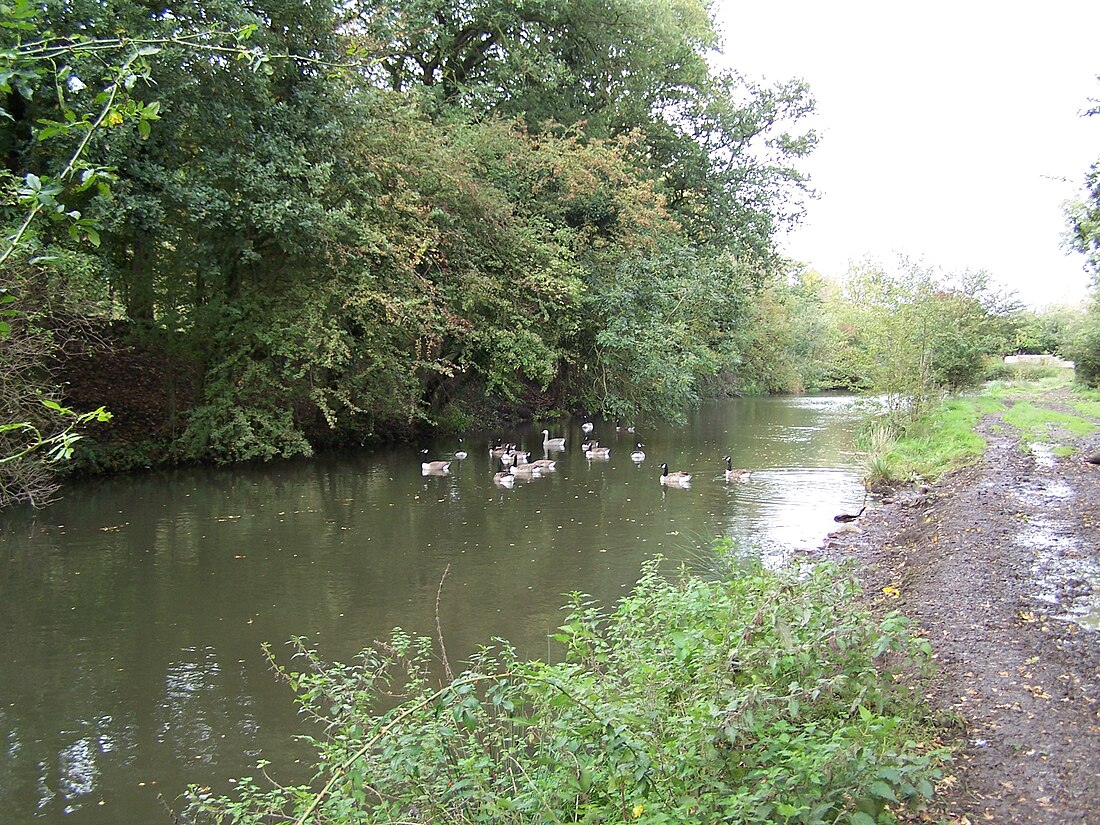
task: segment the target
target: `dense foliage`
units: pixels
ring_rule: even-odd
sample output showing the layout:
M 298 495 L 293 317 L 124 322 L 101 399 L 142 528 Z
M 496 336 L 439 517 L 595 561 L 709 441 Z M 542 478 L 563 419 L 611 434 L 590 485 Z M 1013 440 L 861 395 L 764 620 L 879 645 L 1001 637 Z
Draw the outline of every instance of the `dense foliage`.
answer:
M 1100 159 L 1090 167 L 1085 179 L 1084 191 L 1081 198 L 1067 205 L 1070 249 L 1085 255 L 1085 267 L 1093 277 L 1093 289 L 1087 317 L 1069 346 L 1067 355 L 1077 363 L 1077 379 L 1086 385 L 1100 387 Z M 1086 112 L 1086 116 L 1100 116 L 1100 105 L 1095 105 Z
M 399 631 L 347 664 L 322 662 L 300 639 L 295 645 L 302 672 L 285 673 L 307 715 L 321 724 L 325 735 L 314 738 L 319 772 L 310 786 L 281 787 L 243 778 L 234 797 L 219 797 L 206 788 L 192 788 L 189 813 L 200 822 L 236 823 L 461 822 L 820 823 L 893 821 L 890 812 L 919 809 L 929 800 L 945 754 L 920 726 L 922 671 L 929 663 L 928 643 L 910 634 L 908 622 L 894 613 L 875 621 L 857 603 L 854 585 L 829 567 L 802 576 L 751 569 L 711 581 L 682 573 L 668 577 L 654 560 L 629 596 L 608 612 L 577 595 L 557 638 L 565 647 L 561 662 L 520 661 L 505 641 L 481 650 L 460 675 L 436 681 L 434 641 Z M 379 710 L 395 694 L 403 698 L 388 711 Z
M 189 402 L 160 457 L 228 461 L 308 453 L 318 444 L 354 440 L 425 424 L 461 423 L 491 404 L 545 410 L 585 409 L 624 418 L 675 416 L 703 391 L 730 392 L 803 384 L 798 374 L 773 375 L 772 357 L 755 354 L 766 304 L 785 289 L 784 264 L 775 253 L 775 233 L 798 218 L 806 181 L 794 165 L 816 142 L 800 123 L 813 106 L 808 90 L 796 81 L 768 87 L 710 70 L 706 54 L 718 41 L 703 0 L 644 0 L 454 3 L 180 2 L 169 10 L 130 0 L 17 0 L 1 32 L 5 258 L 25 268 L 38 247 L 86 253 L 92 267 L 57 266 L 56 289 L 81 294 L 84 316 L 111 323 L 111 341 L 168 355 L 168 391 L 187 385 Z M 7 270 L 2 287 L 29 316 L 48 312 Z
M 894 424 L 903 426 L 924 414 L 947 393 L 976 385 L 982 380 L 987 359 L 1010 351 L 1020 325 L 1019 304 L 1010 296 L 996 290 L 984 272 L 953 274 L 904 261 L 893 273 L 874 261 L 853 267 L 842 289 L 834 294 L 832 301 L 841 339 L 835 368 L 855 387 L 883 396 Z

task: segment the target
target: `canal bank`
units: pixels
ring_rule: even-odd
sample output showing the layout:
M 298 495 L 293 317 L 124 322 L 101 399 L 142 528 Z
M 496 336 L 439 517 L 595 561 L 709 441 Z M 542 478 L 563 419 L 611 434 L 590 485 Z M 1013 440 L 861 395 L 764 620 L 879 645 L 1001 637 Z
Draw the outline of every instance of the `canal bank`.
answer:
M 1100 468 L 1081 459 L 1100 450 L 1100 436 L 1093 434 L 1070 440 L 1076 448 L 1072 456 L 1058 457 L 1041 444 L 1022 443 L 1019 432 L 1003 424 L 1000 414 L 984 418 L 979 428 L 988 445 L 981 462 L 950 475 L 925 492 L 900 495 L 832 535 L 820 554 L 852 561 L 866 593 L 883 610 L 896 610 L 918 621 L 935 652 L 938 673 L 929 698 L 946 719 L 958 719 L 963 746 L 951 777 L 937 789 L 943 812 L 951 822 L 1046 823 L 1093 822 L 1100 807 L 1100 631 Z M 1055 411 L 1064 409 L 1070 397 L 1065 390 L 1044 397 L 1040 404 Z

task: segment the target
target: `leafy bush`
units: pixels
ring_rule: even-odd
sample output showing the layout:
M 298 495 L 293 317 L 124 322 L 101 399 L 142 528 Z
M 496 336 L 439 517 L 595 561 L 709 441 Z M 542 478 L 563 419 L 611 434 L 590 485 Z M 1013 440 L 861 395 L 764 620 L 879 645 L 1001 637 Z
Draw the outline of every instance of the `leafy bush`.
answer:
M 1094 303 L 1071 345 L 1068 354 L 1075 364 L 1077 381 L 1088 386 L 1100 387 L 1100 303 Z
M 507 642 L 481 649 L 463 673 L 437 689 L 432 677 L 433 641 L 396 630 L 388 642 L 363 651 L 354 664 L 324 663 L 300 639 L 293 642 L 304 672 L 284 672 L 306 712 L 324 724 L 326 736 L 315 739 L 318 769 L 313 786 L 263 788 L 251 777 L 240 781 L 235 799 L 215 795 L 207 788 L 191 788 L 188 814 L 207 822 L 533 822 L 874 822 L 905 806 L 919 808 L 930 798 L 945 752 L 923 743 L 920 680 L 931 652 L 897 613 L 875 621 L 857 604 L 855 584 L 826 567 L 803 575 L 755 570 L 715 582 L 686 574 L 665 577 L 658 558 L 647 565 L 634 591 L 608 612 L 576 594 L 557 639 L 565 646 L 562 662 L 519 661 Z M 379 704 L 395 694 L 405 697 L 399 706 L 379 713 Z

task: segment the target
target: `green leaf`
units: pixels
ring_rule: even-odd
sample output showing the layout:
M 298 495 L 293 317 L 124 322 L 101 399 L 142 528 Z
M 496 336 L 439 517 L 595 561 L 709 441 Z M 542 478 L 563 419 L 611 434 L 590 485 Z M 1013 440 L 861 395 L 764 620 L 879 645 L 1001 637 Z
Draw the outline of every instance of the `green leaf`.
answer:
M 850 825 L 876 825 L 875 819 L 865 812 L 854 812 L 849 819 Z
M 886 782 L 880 780 L 872 783 L 869 788 L 869 792 L 877 798 L 886 799 L 893 801 L 897 801 L 894 791 Z

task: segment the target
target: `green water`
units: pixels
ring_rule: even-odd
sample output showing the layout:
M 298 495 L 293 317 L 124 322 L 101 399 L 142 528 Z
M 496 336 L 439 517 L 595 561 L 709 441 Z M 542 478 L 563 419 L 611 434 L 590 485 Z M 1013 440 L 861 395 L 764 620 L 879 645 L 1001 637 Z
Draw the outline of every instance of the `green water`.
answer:
M 613 448 L 609 461 L 587 461 L 580 451 L 580 420 L 549 427 L 569 440 L 554 474 L 503 489 L 493 485 L 488 445 L 493 437 L 524 443 L 542 457 L 541 436 L 535 428 L 464 436 L 468 456 L 443 477 L 422 476 L 418 447 L 328 455 L 309 461 L 239 469 L 154 473 L 70 487 L 61 502 L 35 515 L 13 514 L 0 524 L 0 812 L 10 822 L 121 823 L 171 822 L 162 802 L 179 809 L 178 796 L 190 781 L 228 791 L 230 777 L 251 774 L 262 755 L 280 780 L 302 780 L 308 752 L 291 737 L 304 729 L 289 692 L 265 667 L 260 644 L 270 641 L 287 663 L 287 639 L 304 634 L 329 658 L 346 659 L 394 627 L 434 634 L 436 592 L 447 564 L 451 565 L 438 612 L 453 663 L 496 635 L 508 638 L 529 658 L 552 655 L 546 639 L 560 621 L 564 594 L 577 589 L 609 602 L 630 589 L 644 559 L 656 553 L 702 565 L 715 536 L 728 536 L 772 563 L 781 563 L 792 551 L 820 546 L 838 512 L 855 512 L 864 498 L 852 438 L 861 412 L 853 398 L 835 396 L 736 400 L 704 406 L 682 427 L 655 427 L 631 435 L 597 420 L 596 437 Z M 665 489 L 658 481 L 660 463 L 696 474 L 690 489 Z M 748 483 L 726 483 L 722 474 L 726 455 L 755 472 Z M 433 458 L 447 458 L 457 446 L 450 441 L 425 445 Z M 636 440 L 644 441 L 647 460 L 637 465 L 629 456 Z

